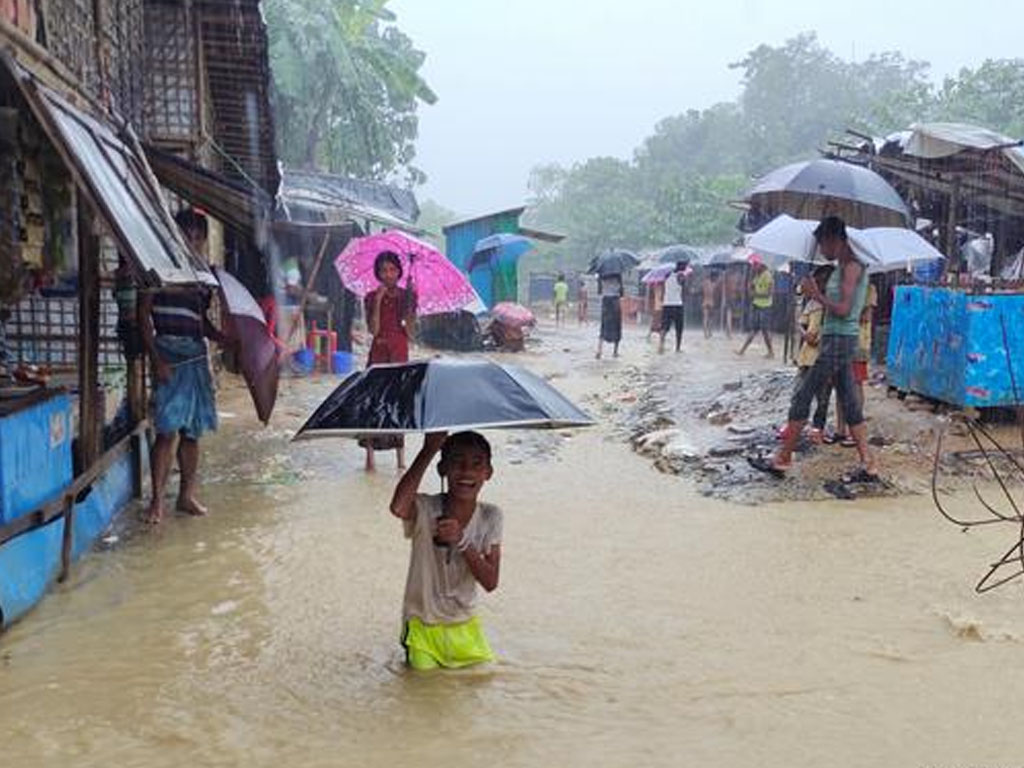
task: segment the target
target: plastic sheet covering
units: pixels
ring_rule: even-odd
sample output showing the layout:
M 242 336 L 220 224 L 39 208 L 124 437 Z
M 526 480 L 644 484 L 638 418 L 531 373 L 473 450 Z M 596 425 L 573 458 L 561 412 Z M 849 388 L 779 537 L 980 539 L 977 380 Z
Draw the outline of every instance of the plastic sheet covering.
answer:
M 466 352 L 480 350 L 483 346 L 483 338 L 479 322 L 471 312 L 463 311 L 451 313 L 428 315 L 417 320 L 419 343 L 434 349 Z
M 346 379 L 317 409 L 298 433 L 296 439 L 336 435 L 353 437 L 403 433 L 495 428 L 555 428 L 588 426 L 594 424 L 590 417 L 542 379 L 520 368 L 484 360 L 460 360 L 440 358 L 426 362 L 373 366 Z

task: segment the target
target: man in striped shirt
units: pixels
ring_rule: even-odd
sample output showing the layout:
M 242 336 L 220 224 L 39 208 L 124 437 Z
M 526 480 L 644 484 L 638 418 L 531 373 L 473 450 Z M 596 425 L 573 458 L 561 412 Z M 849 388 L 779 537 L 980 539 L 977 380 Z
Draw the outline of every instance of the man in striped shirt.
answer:
M 151 456 L 152 499 L 146 514 L 146 521 L 155 524 L 162 520 L 164 512 L 163 497 L 175 453 L 174 448 L 177 439 L 177 457 L 180 470 L 180 486 L 175 509 L 193 515 L 205 515 L 207 510 L 196 498 L 199 457 L 199 440 L 203 433 L 217 429 L 217 416 L 206 339 L 223 342 L 223 335 L 207 318 L 211 293 L 206 287 L 197 285 L 145 294 L 140 303 L 140 310 L 144 342 L 151 361 L 154 380 L 154 424 L 157 435 Z M 199 253 L 204 256 L 208 229 L 206 217 L 191 210 L 183 210 L 175 218 L 190 244 Z

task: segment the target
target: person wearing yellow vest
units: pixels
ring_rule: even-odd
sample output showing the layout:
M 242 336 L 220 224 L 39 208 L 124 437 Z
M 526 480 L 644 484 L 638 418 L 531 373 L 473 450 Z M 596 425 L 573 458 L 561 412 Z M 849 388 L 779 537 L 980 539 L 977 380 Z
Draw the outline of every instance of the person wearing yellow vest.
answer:
M 866 267 L 858 261 L 847 239 L 845 223 L 838 217 L 830 216 L 823 219 L 814 232 L 820 253 L 829 261 L 836 264 L 824 291 L 808 276 L 801 284 L 805 295 L 822 303 L 825 312 L 818 358 L 792 397 L 782 445 L 772 458 L 750 457 L 749 462 L 756 469 L 781 477 L 791 466 L 792 455 L 810 413 L 811 400 L 830 377 L 835 387 L 838 405 L 842 410 L 860 457 L 860 466 L 842 477 L 843 484 L 880 482 L 875 458 L 868 445 L 867 430 L 853 375 L 852 365 L 857 351 L 860 333 L 860 320 L 867 298 L 868 275 Z
M 755 254 L 750 258 L 750 263 L 753 269 L 753 273 L 750 284 L 751 292 L 751 329 L 749 335 L 737 354 L 743 355 L 760 330 L 767 348 L 765 358 L 773 358 L 774 354 L 770 336 L 770 325 L 773 305 L 774 277 L 772 271 L 766 266 L 761 258 Z

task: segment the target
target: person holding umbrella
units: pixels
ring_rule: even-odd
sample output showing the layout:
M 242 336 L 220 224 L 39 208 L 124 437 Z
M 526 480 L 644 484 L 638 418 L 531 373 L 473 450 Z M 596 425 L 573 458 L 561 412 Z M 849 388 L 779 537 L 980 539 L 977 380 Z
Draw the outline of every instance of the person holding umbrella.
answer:
M 398 284 L 404 272 L 399 255 L 390 251 L 381 251 L 374 261 L 374 273 L 380 285 L 365 296 L 364 305 L 368 330 L 372 337 L 368 365 L 409 362 L 409 338 L 415 323 L 416 303 L 416 292 L 410 287 L 402 288 Z M 404 468 L 404 438 L 400 435 L 370 437 L 359 442 L 366 451 L 365 471 L 370 472 L 375 469 L 374 451 L 395 449 L 398 468 Z
M 445 432 L 426 433 L 423 448 L 396 487 L 390 507 L 392 514 L 402 520 L 406 537 L 412 541 L 403 607 L 403 640 L 408 666 L 418 670 L 464 667 L 493 660 L 494 656 L 474 610 L 478 585 L 490 593 L 499 585 L 503 512 L 496 506 L 478 501 L 483 486 L 493 475 L 490 444 L 479 432 L 465 431 L 448 436 Z M 418 493 L 424 476 L 437 453 L 441 452 L 437 470 L 448 489 L 436 495 Z
M 681 351 L 681 344 L 684 327 L 684 299 L 687 276 L 689 272 L 689 263 L 683 260 L 676 262 L 673 272 L 666 277 L 664 284 L 664 297 L 662 303 L 662 322 L 660 330 L 659 349 L 659 354 L 664 353 L 666 335 L 674 326 L 675 332 L 675 349 L 677 353 Z
M 818 249 L 827 260 L 836 264 L 823 292 L 812 277 L 805 278 L 800 286 L 805 295 L 821 303 L 825 310 L 818 358 L 792 397 L 783 443 L 773 458 L 749 458 L 750 463 L 755 468 L 781 477 L 791 465 L 792 454 L 809 415 L 812 400 L 831 377 L 851 435 L 856 443 L 861 463 L 858 469 L 842 476 L 843 484 L 877 482 L 879 478 L 874 457 L 867 442 L 867 430 L 853 377 L 852 364 L 857 349 L 860 331 L 859 322 L 867 297 L 868 276 L 866 267 L 858 261 L 848 241 L 845 224 L 841 218 L 830 216 L 821 220 L 814 233 Z
M 619 346 L 622 336 L 622 312 L 621 301 L 624 291 L 621 272 L 617 274 L 603 274 L 599 276 L 598 291 L 602 297 L 599 339 L 596 354 L 596 359 L 601 359 L 603 354 L 603 344 L 607 342 L 613 344 L 613 357 L 619 357 Z

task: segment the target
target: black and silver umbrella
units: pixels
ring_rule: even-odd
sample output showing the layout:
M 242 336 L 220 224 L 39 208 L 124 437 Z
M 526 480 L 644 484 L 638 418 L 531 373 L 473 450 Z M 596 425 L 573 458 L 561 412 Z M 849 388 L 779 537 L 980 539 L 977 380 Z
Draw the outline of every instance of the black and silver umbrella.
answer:
M 589 267 L 588 272 L 603 277 L 624 274 L 638 265 L 641 261 L 637 255 L 624 249 L 612 249 L 594 258 Z
M 592 419 L 544 380 L 521 368 L 489 361 L 438 358 L 427 361 L 374 366 L 350 376 L 320 405 L 296 435 L 296 440 L 325 436 L 357 437 L 425 432 L 499 428 L 558 428 L 591 426 Z
M 681 262 L 697 265 L 703 262 L 700 252 L 689 246 L 681 244 L 676 244 L 668 246 L 657 251 L 654 254 L 660 264 L 675 264 Z
M 905 227 L 910 220 L 910 211 L 898 193 L 883 177 L 866 167 L 829 159 L 818 159 L 784 166 L 769 173 L 758 181 L 748 193 L 746 201 L 770 218 L 784 213 L 798 219 L 820 219 L 829 215 L 841 216 L 848 225 L 861 228 L 878 226 Z

